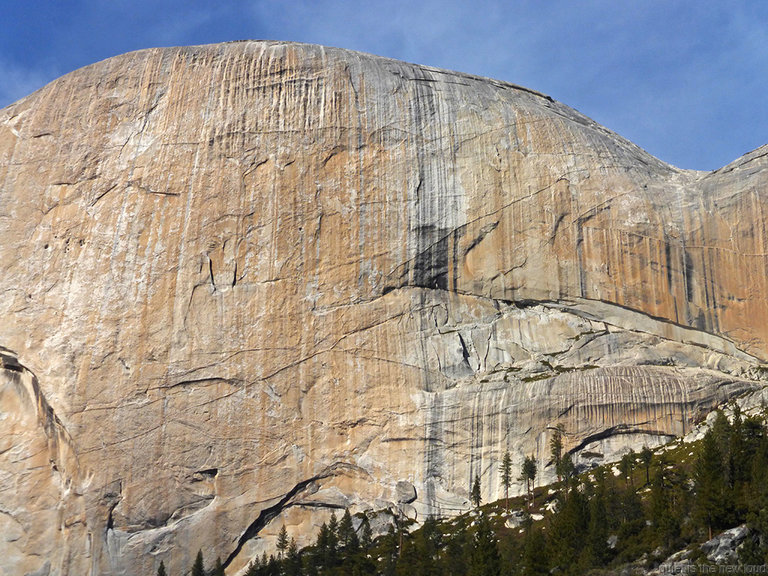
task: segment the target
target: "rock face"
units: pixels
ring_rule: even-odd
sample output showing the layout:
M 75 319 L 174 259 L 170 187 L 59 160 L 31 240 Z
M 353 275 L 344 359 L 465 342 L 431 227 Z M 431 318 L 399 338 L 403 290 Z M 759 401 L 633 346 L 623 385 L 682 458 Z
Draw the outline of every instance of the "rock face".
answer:
M 721 569 L 723 573 L 738 573 L 738 569 L 747 573 L 750 568 L 742 568 L 743 565 L 739 563 L 739 550 L 749 535 L 749 530 L 745 524 L 725 531 L 699 546 L 699 550 L 706 556 L 707 561 L 722 566 L 728 566 Z M 691 549 L 685 549 L 670 556 L 655 569 L 647 572 L 648 576 L 660 576 L 666 574 L 672 574 L 695 573 L 699 568 L 691 559 L 695 551 Z M 753 567 L 753 573 L 758 573 Z
M 152 574 L 161 560 L 175 573 L 189 567 L 199 547 L 207 558 L 222 557 L 232 574 L 268 544 L 284 522 L 301 545 L 308 542 L 331 509 L 386 509 L 416 517 L 465 511 L 471 478 L 480 473 L 485 501 L 501 496 L 497 466 L 508 449 L 518 467 L 528 453 L 536 456 L 542 480 L 553 477 L 547 451 L 552 426 L 566 425 L 566 447 L 584 462 L 610 458 L 623 449 L 681 434 L 716 404 L 761 386 L 762 362 L 768 359 L 768 240 L 763 206 L 768 182 L 768 149 L 762 148 L 711 174 L 678 170 L 543 94 L 505 83 L 324 47 L 270 42 L 149 50 L 120 56 L 71 73 L 0 112 L 0 359 L 0 563 L 12 573 Z

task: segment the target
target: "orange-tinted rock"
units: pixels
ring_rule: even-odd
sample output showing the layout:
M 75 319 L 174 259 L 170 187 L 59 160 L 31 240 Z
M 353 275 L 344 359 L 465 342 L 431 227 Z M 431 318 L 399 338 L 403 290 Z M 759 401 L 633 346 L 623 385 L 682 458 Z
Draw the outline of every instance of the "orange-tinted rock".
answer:
M 21 444 L 46 446 L 51 421 L 67 437 L 68 456 L 51 456 L 56 465 L 21 474 L 15 460 L 0 460 L 0 505 L 21 521 L 18 538 L 0 544 L 0 564 L 35 569 L 44 565 L 31 555 L 43 539 L 27 532 L 36 489 L 74 520 L 52 540 L 78 552 L 50 567 L 51 574 L 92 569 L 94 574 L 151 573 L 162 559 L 175 573 L 190 565 L 198 549 L 237 570 L 285 523 L 303 545 L 333 505 L 360 509 L 398 506 L 398 482 L 414 486 L 417 500 L 399 506 L 409 515 L 462 511 L 472 475 L 482 474 L 485 501 L 499 496 L 497 465 L 508 448 L 517 464 L 533 452 L 545 480 L 550 426 L 564 422 L 570 449 L 594 446 L 618 433 L 629 443 L 651 442 L 686 431 L 697 417 L 730 396 L 757 386 L 759 362 L 768 358 L 765 190 L 768 158 L 763 148 L 712 174 L 677 170 L 547 96 L 505 83 L 319 46 L 261 42 L 133 52 L 78 70 L 0 112 L 0 344 L 13 352 L 42 400 L 24 405 L 11 376 L 2 381 L 0 401 L 12 415 L 0 423 Z M 75 458 L 67 477 L 76 499 L 58 485 L 62 459 Z M 40 402 L 51 408 L 51 420 L 32 407 Z M 8 489 L 23 476 L 25 490 Z

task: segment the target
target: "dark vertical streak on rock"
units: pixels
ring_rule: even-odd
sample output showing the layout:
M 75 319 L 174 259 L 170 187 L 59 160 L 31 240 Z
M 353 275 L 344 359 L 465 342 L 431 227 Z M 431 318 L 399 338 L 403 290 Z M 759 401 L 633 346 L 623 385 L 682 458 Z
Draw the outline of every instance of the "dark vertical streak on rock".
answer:
M 587 297 L 586 290 L 587 281 L 583 251 L 583 222 L 581 218 L 576 220 L 576 259 L 578 268 L 580 297 L 585 298 Z
M 691 303 L 694 299 L 693 281 L 692 278 L 694 274 L 695 267 L 690 252 L 683 247 L 682 257 L 683 255 L 683 277 L 687 302 Z
M 670 292 L 672 291 L 672 266 L 671 247 L 669 238 L 665 234 L 664 241 L 665 260 L 667 283 L 667 287 Z
M 54 469 L 66 475 L 68 482 L 78 471 L 68 469 L 67 463 L 59 461 L 61 449 L 65 448 L 71 451 L 74 458 L 78 458 L 71 437 L 42 392 L 37 377 L 17 360 L 14 356 L 0 352 L 0 368 L 9 372 L 9 376 L 20 391 L 26 390 L 29 395 L 29 400 L 35 407 L 39 424 L 42 428 L 48 440 L 49 458 Z M 27 375 L 31 384 L 31 390 L 27 389 L 21 379 Z M 73 464 L 77 465 L 76 459 Z
M 215 292 L 216 287 L 213 269 L 212 260 L 209 256 L 207 258 L 208 260 L 209 278 L 211 286 Z
M 436 498 L 435 482 L 442 477 L 442 465 L 441 448 L 445 443 L 443 423 L 443 407 L 444 401 L 443 394 L 431 394 L 429 400 L 430 404 L 425 419 L 424 475 L 425 492 L 424 497 L 428 510 L 428 516 L 441 516 L 441 511 Z
M 455 292 L 458 290 L 458 281 L 460 274 L 460 265 L 461 257 L 459 251 L 459 241 L 461 237 L 461 231 L 465 228 L 463 227 L 455 228 L 452 234 L 452 270 L 451 285 L 450 289 Z
M 416 198 L 410 203 L 413 207 L 409 228 L 411 235 L 415 235 L 415 257 L 410 267 L 404 274 L 413 285 L 430 288 L 449 289 L 448 271 L 450 235 L 453 231 L 443 226 L 447 191 L 442 181 L 445 170 L 435 170 L 430 158 L 434 153 L 433 147 L 440 141 L 441 134 L 439 125 L 438 100 L 431 72 L 418 68 L 416 78 L 410 81 L 409 87 L 415 94 L 409 111 L 413 131 L 423 135 L 424 143 L 415 148 L 419 177 L 419 183 L 416 188 Z
M 460 332 L 459 331 L 458 336 L 462 349 L 462 354 L 464 361 L 467 365 L 468 366 L 470 366 L 470 361 L 469 363 L 470 356 L 465 342 Z

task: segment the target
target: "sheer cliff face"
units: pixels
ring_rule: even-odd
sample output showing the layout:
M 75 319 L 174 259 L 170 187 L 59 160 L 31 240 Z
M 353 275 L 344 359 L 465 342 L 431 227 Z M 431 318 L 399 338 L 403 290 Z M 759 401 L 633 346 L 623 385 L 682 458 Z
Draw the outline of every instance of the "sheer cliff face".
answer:
M 0 112 L 0 347 L 0 533 L 0 564 L 28 572 L 115 574 L 189 566 L 198 548 L 238 569 L 285 523 L 302 544 L 331 508 L 376 509 L 392 507 L 417 518 L 463 510 L 472 474 L 482 474 L 485 501 L 500 495 L 497 468 L 505 449 L 518 461 L 533 453 L 546 480 L 549 427 L 565 423 L 569 450 L 607 457 L 628 442 L 639 446 L 681 433 L 716 403 L 759 386 L 760 363 L 768 357 L 767 219 L 762 209 L 768 178 L 768 152 L 763 148 L 714 173 L 693 173 L 672 168 L 576 112 L 536 92 L 496 81 L 328 48 L 266 41 L 136 52 L 78 70 Z

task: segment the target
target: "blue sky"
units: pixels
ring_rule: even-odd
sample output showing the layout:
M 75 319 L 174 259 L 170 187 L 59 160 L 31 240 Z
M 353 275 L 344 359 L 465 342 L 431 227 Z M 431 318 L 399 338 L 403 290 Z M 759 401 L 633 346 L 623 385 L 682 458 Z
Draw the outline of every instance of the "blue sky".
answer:
M 71 70 L 124 52 L 149 47 L 197 44 L 244 39 L 271 39 L 321 43 L 501 79 L 542 91 L 586 114 L 666 161 L 684 168 L 715 169 L 768 141 L 768 2 L 707 0 L 530 0 L 418 1 L 244 0 L 5 0 L 0 28 L 0 106 L 4 106 Z

